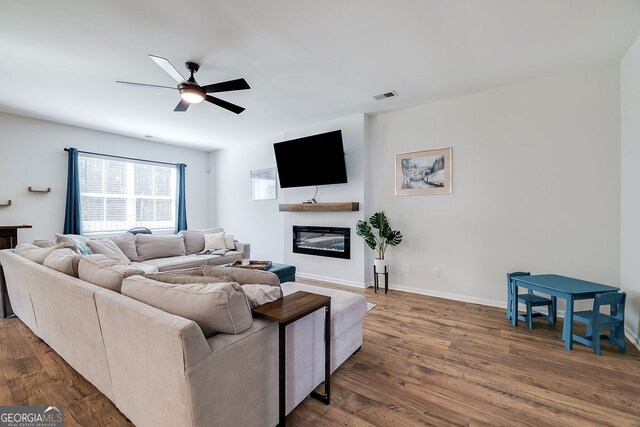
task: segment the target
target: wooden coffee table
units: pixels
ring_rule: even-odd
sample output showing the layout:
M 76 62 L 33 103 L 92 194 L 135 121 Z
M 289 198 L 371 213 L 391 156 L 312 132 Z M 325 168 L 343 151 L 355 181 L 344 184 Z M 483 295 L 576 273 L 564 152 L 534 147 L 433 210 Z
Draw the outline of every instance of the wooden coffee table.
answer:
M 311 396 L 328 405 L 330 401 L 330 333 L 331 297 L 307 292 L 299 291 L 277 300 L 252 309 L 253 313 L 264 318 L 277 322 L 279 326 L 279 426 L 284 427 L 286 423 L 286 396 L 285 392 L 286 378 L 286 326 L 322 308 L 325 310 L 325 329 L 324 333 L 325 351 L 325 370 L 324 395 L 312 391 Z

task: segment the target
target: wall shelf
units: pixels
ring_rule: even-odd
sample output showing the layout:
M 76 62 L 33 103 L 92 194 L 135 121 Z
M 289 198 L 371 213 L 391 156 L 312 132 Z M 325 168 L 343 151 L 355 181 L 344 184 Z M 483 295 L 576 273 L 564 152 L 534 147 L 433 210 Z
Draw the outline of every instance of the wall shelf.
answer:
M 7 207 L 12 206 L 12 201 L 10 200 L 8 200 L 7 203 L 0 203 L 0 207 Z
M 286 204 L 279 204 L 279 212 L 328 212 L 351 211 L 359 211 L 359 202 L 335 202 L 331 203 L 308 203 Z
M 40 193 L 50 193 L 52 190 L 51 186 L 46 189 L 37 189 L 30 186 L 28 189 L 29 192 Z

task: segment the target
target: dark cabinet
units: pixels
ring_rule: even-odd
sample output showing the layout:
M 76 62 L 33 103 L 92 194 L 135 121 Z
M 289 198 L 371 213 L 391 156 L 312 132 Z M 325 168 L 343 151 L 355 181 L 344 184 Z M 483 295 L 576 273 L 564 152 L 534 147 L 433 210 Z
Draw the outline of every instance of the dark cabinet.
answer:
M 33 228 L 29 225 L 22 225 L 20 226 L 0 226 L 0 249 L 13 249 L 17 244 L 17 230 L 21 228 Z M 13 314 L 8 295 L 3 270 L 0 264 L 0 315 L 3 319 Z

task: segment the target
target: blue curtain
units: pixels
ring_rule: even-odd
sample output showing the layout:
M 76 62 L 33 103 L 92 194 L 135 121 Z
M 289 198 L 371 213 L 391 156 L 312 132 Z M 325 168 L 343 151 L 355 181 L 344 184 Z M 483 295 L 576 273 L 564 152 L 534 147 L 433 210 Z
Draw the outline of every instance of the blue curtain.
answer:
M 64 234 L 82 234 L 81 204 L 78 165 L 78 150 L 75 148 L 68 148 L 68 175 L 67 184 L 66 207 L 64 226 Z
M 182 230 L 186 230 L 187 228 L 186 206 L 185 183 L 185 177 L 186 165 L 181 163 L 176 164 L 177 170 L 177 204 L 176 227 L 176 233 Z

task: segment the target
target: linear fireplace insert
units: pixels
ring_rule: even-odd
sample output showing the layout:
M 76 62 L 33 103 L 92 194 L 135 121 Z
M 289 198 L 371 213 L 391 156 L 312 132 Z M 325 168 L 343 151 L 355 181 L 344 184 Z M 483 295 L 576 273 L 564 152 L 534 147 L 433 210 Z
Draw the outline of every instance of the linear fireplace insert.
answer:
M 336 227 L 312 226 L 299 226 L 293 225 L 293 252 L 312 255 L 337 258 L 350 259 L 350 228 Z

